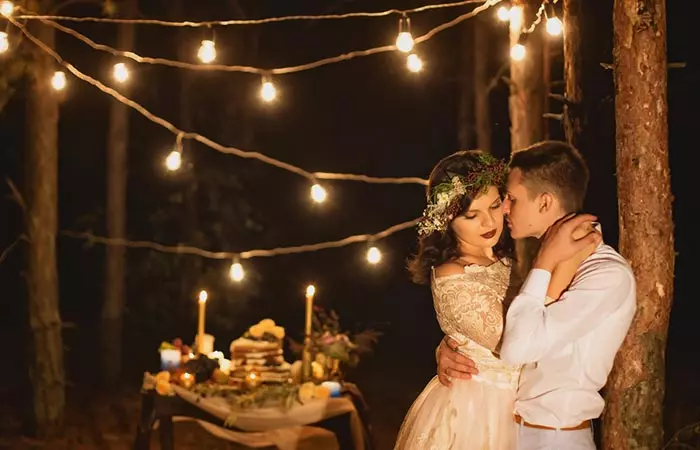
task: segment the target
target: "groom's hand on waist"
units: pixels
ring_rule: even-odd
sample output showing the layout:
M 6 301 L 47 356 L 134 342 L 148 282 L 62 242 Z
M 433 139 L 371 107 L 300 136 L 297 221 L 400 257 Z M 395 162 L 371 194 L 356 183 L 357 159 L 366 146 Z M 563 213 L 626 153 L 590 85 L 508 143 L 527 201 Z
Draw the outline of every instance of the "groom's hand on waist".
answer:
M 451 386 L 451 379 L 462 379 L 469 380 L 474 375 L 479 374 L 474 361 L 457 352 L 458 344 L 456 341 L 446 336 L 439 345 L 437 352 L 438 374 L 439 381 L 446 386 Z

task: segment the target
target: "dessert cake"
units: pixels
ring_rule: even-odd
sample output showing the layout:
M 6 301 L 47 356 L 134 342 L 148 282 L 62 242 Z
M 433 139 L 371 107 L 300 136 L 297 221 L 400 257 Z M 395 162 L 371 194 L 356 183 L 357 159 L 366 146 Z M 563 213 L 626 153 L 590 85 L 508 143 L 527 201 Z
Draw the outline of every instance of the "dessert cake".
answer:
M 285 335 L 285 330 L 270 319 L 265 319 L 250 327 L 248 331 L 241 337 L 231 342 L 230 346 L 231 360 L 231 368 L 230 377 L 243 381 L 248 373 L 255 372 L 259 375 L 262 383 L 280 383 L 287 382 L 291 376 L 291 365 L 284 360 L 282 342 Z

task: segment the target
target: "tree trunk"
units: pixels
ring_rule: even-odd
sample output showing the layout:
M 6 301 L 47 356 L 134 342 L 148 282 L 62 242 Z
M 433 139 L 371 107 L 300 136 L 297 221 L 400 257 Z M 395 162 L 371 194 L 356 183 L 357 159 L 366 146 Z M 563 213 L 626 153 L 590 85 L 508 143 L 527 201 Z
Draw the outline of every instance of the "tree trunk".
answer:
M 65 382 L 61 325 L 58 296 L 58 278 L 56 264 L 56 247 L 58 188 L 57 182 L 58 160 L 57 142 L 59 111 L 58 105 L 59 95 L 52 90 L 50 81 L 56 67 L 52 58 L 36 47 L 32 47 L 32 61 L 28 69 L 26 160 L 26 188 L 25 193 L 28 246 L 26 275 L 28 308 L 30 329 L 28 366 L 31 385 L 31 415 L 29 423 L 31 432 L 42 438 L 49 438 L 59 433 L 62 427 L 65 398 Z M 53 28 L 32 20 L 28 25 L 34 35 L 47 45 L 53 47 L 55 35 Z M 49 2 L 35 2 L 27 4 L 31 11 L 46 11 Z
M 516 152 L 543 139 L 543 117 L 545 106 L 544 96 L 543 61 L 543 27 L 538 26 L 536 30 L 530 34 L 525 44 L 527 55 L 522 61 L 512 61 L 510 67 L 510 94 L 509 101 L 511 128 L 511 152 Z M 520 1 L 513 4 L 523 8 L 524 25 L 511 20 L 510 33 L 510 42 L 512 46 L 518 43 L 522 28 L 530 25 L 539 6 L 529 2 Z
M 471 80 L 473 72 L 474 50 L 473 42 L 474 40 L 474 29 L 467 23 L 463 23 L 460 28 L 461 40 L 459 47 L 459 62 L 460 66 L 458 78 L 459 91 L 458 122 L 458 140 L 459 148 L 464 150 L 472 148 L 472 138 L 474 106 L 474 100 L 475 94 L 473 90 L 474 86 Z
M 616 91 L 615 103 L 620 244 L 620 251 L 630 262 L 637 277 L 637 315 L 619 353 L 607 386 L 607 403 L 603 425 L 603 446 L 608 449 L 660 449 L 663 442 L 662 412 L 665 381 L 665 351 L 673 290 L 674 254 L 672 207 L 668 153 L 666 24 L 665 0 L 614 0 L 614 72 Z
M 102 309 L 100 333 L 101 343 L 101 373 L 104 386 L 111 387 L 119 382 L 122 370 L 122 332 L 125 297 L 125 248 L 121 246 L 106 246 L 105 298 Z M 129 108 L 121 102 L 112 99 L 110 110 L 107 149 L 107 196 L 106 203 L 107 235 L 112 238 L 126 238 L 127 158 L 129 138 Z M 118 28 L 117 49 L 127 51 L 133 51 L 135 36 L 135 28 L 133 24 L 120 24 Z M 134 18 L 137 7 L 136 0 L 125 0 L 120 7 L 120 15 Z M 119 89 L 128 94 L 128 80 Z
M 487 152 L 491 152 L 491 116 L 488 85 L 489 81 L 488 71 L 489 63 L 489 24 L 484 21 L 481 17 L 477 16 L 473 21 L 474 31 L 474 49 L 473 53 L 474 67 L 474 111 L 477 142 L 477 148 Z
M 583 152 L 583 144 L 585 120 L 583 116 L 584 66 L 582 39 L 582 4 L 584 0 L 563 0 L 563 21 L 566 25 L 566 31 L 564 35 L 564 61 L 565 97 L 567 102 L 564 106 L 564 129 L 567 142 Z
M 537 27 L 535 31 L 530 34 L 525 45 L 527 54 L 522 61 L 511 61 L 510 70 L 510 86 L 509 109 L 511 125 L 511 151 L 515 153 L 543 139 L 543 116 L 545 108 L 545 97 L 543 51 L 543 27 Z M 512 4 L 522 8 L 523 21 L 512 20 L 510 26 L 510 46 L 516 45 L 519 41 L 522 29 L 528 27 L 534 18 L 539 5 L 528 1 L 521 1 Z M 535 238 L 516 240 L 516 250 L 519 272 L 524 276 L 529 270 L 539 244 Z

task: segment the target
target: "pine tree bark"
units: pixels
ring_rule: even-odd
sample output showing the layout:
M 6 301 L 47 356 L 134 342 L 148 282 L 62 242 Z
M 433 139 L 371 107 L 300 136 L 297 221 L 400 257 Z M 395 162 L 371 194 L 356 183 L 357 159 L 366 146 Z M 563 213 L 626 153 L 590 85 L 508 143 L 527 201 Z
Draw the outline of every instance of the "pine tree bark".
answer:
M 565 97 L 567 102 L 564 106 L 564 129 L 567 142 L 579 150 L 583 152 L 583 144 L 585 121 L 583 114 L 584 88 L 584 67 L 582 41 L 582 4 L 584 0 L 563 0 L 563 21 L 566 25 L 566 31 L 564 35 L 564 61 Z
M 125 298 L 125 248 L 121 246 L 106 246 L 105 298 L 102 309 L 100 333 L 101 345 L 101 372 L 103 384 L 107 387 L 112 387 L 119 382 L 122 370 L 122 333 Z M 129 137 L 129 107 L 113 99 L 110 108 L 107 150 L 107 194 L 106 203 L 107 235 L 112 238 L 126 238 L 127 161 Z M 117 49 L 127 51 L 133 51 L 135 36 L 135 28 L 133 24 L 119 24 L 117 34 Z M 124 0 L 119 6 L 120 15 L 127 17 L 134 17 L 137 10 L 136 0 Z M 128 93 L 128 80 L 119 89 L 124 93 Z
M 672 206 L 668 152 L 666 24 L 665 0 L 614 0 L 614 73 L 616 92 L 615 102 L 620 243 L 620 252 L 629 260 L 636 275 L 638 307 L 636 317 L 619 353 L 607 387 L 607 403 L 603 425 L 603 444 L 605 449 L 660 449 L 663 442 L 662 414 L 665 382 L 665 351 L 673 291 L 674 253 Z
M 489 98 L 489 77 L 488 73 L 489 61 L 489 24 L 484 21 L 481 17 L 477 16 L 473 22 L 474 28 L 474 76 L 474 112 L 477 144 L 477 148 L 487 152 L 491 152 L 491 112 Z
M 460 29 L 461 38 L 459 60 L 460 66 L 458 79 L 459 81 L 459 92 L 460 94 L 458 116 L 458 140 L 460 149 L 464 150 L 472 148 L 473 139 L 474 107 L 475 93 L 473 90 L 474 86 L 472 81 L 474 54 L 474 30 L 468 23 L 463 23 Z
M 510 70 L 510 92 L 509 101 L 511 128 L 511 151 L 516 152 L 543 139 L 543 116 L 545 107 L 543 61 L 543 27 L 537 27 L 535 31 L 529 34 L 525 45 L 527 53 L 522 61 L 511 61 Z M 523 27 L 528 27 L 535 16 L 540 4 L 522 0 L 512 3 L 517 7 L 522 7 L 524 22 L 512 20 L 510 27 L 510 46 L 516 45 L 519 41 Z
M 57 174 L 58 170 L 58 142 L 59 96 L 52 88 L 50 81 L 56 68 L 53 59 L 36 47 L 31 47 L 31 63 L 28 68 L 26 115 L 27 125 L 26 150 L 26 185 L 25 190 L 26 222 L 28 241 L 26 278 L 30 334 L 28 341 L 28 365 L 31 388 L 31 416 L 28 424 L 32 433 L 41 438 L 50 438 L 60 433 L 63 421 L 65 398 L 65 384 L 64 361 L 58 293 L 58 278 L 56 264 L 56 245 L 58 194 Z M 31 33 L 47 45 L 53 47 L 55 35 L 53 28 L 32 20 L 28 25 Z M 29 9 L 33 11 L 46 11 L 51 2 L 43 1 L 28 2 Z
M 538 27 L 527 38 L 525 45 L 527 54 L 522 61 L 511 60 L 510 71 L 510 86 L 509 109 L 511 128 L 511 152 L 515 153 L 543 139 L 543 116 L 545 108 L 545 95 L 543 57 L 543 42 L 542 27 Z M 528 28 L 540 5 L 528 0 L 520 0 L 513 3 L 514 7 L 522 8 L 522 21 L 516 20 L 510 20 L 510 41 L 511 47 L 519 43 L 523 28 Z M 519 272 L 523 277 L 529 270 L 533 259 L 538 247 L 537 239 L 529 238 L 516 240 L 515 245 Z

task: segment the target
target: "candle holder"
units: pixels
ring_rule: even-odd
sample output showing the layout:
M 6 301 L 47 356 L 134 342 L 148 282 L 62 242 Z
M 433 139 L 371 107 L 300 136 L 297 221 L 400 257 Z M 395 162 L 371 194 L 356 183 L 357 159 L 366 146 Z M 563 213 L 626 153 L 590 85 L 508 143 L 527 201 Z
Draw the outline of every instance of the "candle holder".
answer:
M 173 371 L 177 369 L 180 365 L 181 359 L 181 351 L 178 349 L 164 349 L 160 350 L 161 364 L 161 370 L 168 371 Z

